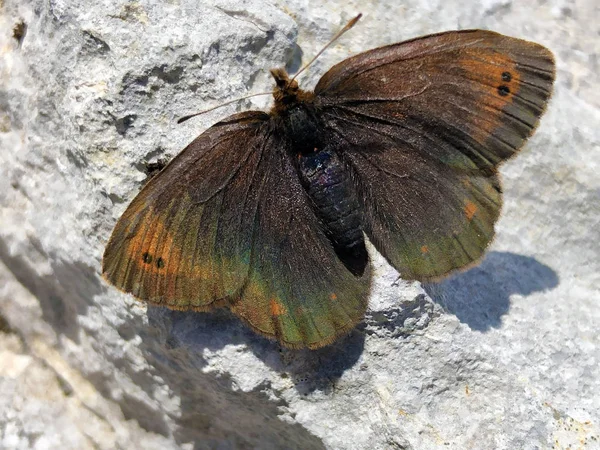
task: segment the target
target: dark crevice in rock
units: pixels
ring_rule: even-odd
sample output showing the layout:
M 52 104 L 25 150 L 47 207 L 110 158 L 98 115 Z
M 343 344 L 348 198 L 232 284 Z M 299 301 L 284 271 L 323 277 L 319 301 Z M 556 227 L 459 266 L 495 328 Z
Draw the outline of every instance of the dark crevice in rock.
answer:
M 171 68 L 167 68 L 169 67 L 165 64 L 153 68 L 150 72 L 150 76 L 152 76 L 167 83 L 174 84 L 179 82 L 181 78 L 184 71 L 184 67 L 178 66 Z
M 82 53 L 97 54 L 106 54 L 111 50 L 109 45 L 101 38 L 97 34 L 92 31 L 88 30 L 82 31 L 84 42 L 82 49 Z
M 113 205 L 118 204 L 124 203 L 125 199 L 121 196 L 117 194 L 113 193 L 108 193 L 104 190 L 100 190 L 100 194 L 105 197 L 108 198 Z
M 166 85 L 174 85 L 180 82 L 188 68 L 198 69 L 202 66 L 200 58 L 196 53 L 192 55 L 179 58 L 176 62 L 168 64 L 161 64 L 145 70 L 141 73 L 135 73 L 129 72 L 124 75 L 122 79 L 120 93 L 123 96 L 133 95 L 142 96 L 149 98 Z
M 66 154 L 68 161 L 72 163 L 75 167 L 80 168 L 85 168 L 89 166 L 88 158 L 82 154 L 79 150 L 75 149 L 67 149 Z
M 115 120 L 115 127 L 117 131 L 120 135 L 124 136 L 130 128 L 132 128 L 137 118 L 137 116 L 133 114 L 130 114 L 123 117 L 119 118 Z
M 143 160 L 133 163 L 133 167 L 147 176 L 145 183 L 163 169 L 170 161 L 173 158 L 171 154 L 165 153 L 165 149 L 161 147 L 158 147 L 153 150 L 148 152 Z
M 13 35 L 12 33 L 13 38 L 17 41 L 19 48 L 21 47 L 25 37 L 27 33 L 27 25 L 23 19 L 21 19 L 14 25 L 13 30 Z
M 8 322 L 5 318 L 5 317 L 0 314 L 0 333 L 3 333 L 8 334 L 13 333 L 13 331 L 10 326 Z

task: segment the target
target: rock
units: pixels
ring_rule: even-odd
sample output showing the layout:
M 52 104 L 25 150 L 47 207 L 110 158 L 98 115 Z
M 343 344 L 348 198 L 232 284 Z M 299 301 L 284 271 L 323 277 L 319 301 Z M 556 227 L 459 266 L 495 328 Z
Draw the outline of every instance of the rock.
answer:
M 206 314 L 177 312 L 144 306 L 105 283 L 99 275 L 100 259 L 111 228 L 146 178 L 146 164 L 176 153 L 205 128 L 234 111 L 268 107 L 269 97 L 260 97 L 224 107 L 178 126 L 174 119 L 249 93 L 271 91 L 270 67 L 285 66 L 291 73 L 311 58 L 356 11 L 356 6 L 338 1 L 323 3 L 280 1 L 276 5 L 255 1 L 107 2 L 4 0 L 0 5 L 0 311 L 0 446 L 8 449 L 43 448 L 271 448 L 386 449 L 539 448 L 599 445 L 600 389 L 600 309 L 600 160 L 598 43 L 593 1 L 573 4 L 558 0 L 539 3 L 504 1 L 468 2 L 374 2 L 360 5 L 365 18 L 309 68 L 301 83 L 310 88 L 329 66 L 358 51 L 428 33 L 454 28 L 487 28 L 542 43 L 556 52 L 558 67 L 557 90 L 538 131 L 518 157 L 504 165 L 505 205 L 494 244 L 480 266 L 436 284 L 403 283 L 381 257 L 374 254 L 375 280 L 369 310 L 363 323 L 346 338 L 318 351 L 290 351 L 256 335 L 225 310 Z

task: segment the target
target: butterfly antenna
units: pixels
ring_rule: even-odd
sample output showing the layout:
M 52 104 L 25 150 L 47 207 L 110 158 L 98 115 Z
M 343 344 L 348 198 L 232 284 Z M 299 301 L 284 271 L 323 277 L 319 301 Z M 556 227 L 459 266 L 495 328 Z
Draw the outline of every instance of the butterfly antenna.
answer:
M 262 93 L 258 93 L 249 95 L 242 97 L 229 101 L 199 112 L 181 117 L 177 121 L 178 125 L 192 118 L 206 113 L 214 110 L 228 105 L 242 100 L 257 96 L 266 95 L 271 95 L 273 92 L 264 92 Z
M 313 58 L 303 67 L 291 78 L 290 82 L 292 81 L 313 63 L 324 51 L 338 39 L 346 32 L 352 28 L 358 21 L 362 17 L 362 13 L 360 13 L 348 22 L 341 30 L 336 33 L 333 37 Z

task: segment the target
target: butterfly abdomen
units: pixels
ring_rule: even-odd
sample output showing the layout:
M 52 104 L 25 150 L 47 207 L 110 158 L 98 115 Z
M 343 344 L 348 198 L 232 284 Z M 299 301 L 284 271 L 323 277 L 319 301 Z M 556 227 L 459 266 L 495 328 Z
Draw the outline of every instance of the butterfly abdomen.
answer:
M 355 190 L 347 171 L 344 167 L 342 162 L 334 151 L 325 147 L 306 154 L 299 154 L 299 170 L 302 183 L 312 201 L 313 207 L 324 228 L 325 233 L 330 240 L 338 256 L 350 271 L 356 275 L 362 275 L 368 261 L 368 256 L 365 247 L 360 209 Z

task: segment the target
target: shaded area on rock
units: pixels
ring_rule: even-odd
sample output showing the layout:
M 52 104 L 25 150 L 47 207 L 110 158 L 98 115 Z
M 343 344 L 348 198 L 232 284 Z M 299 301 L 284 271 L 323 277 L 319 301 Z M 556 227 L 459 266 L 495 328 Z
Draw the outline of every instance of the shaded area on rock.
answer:
M 147 315 L 151 324 L 166 335 L 165 345 L 171 349 L 180 349 L 197 361 L 204 361 L 203 355 L 204 349 L 215 353 L 228 345 L 243 345 L 265 364 L 283 377 L 291 377 L 295 390 L 301 395 L 307 395 L 315 391 L 330 393 L 335 390 L 336 383 L 347 370 L 351 369 L 359 362 L 364 350 L 366 334 L 383 339 L 391 338 L 401 342 L 416 331 L 424 329 L 437 314 L 430 300 L 424 295 L 418 295 L 413 300 L 400 303 L 395 308 L 383 311 L 369 310 L 364 319 L 355 329 L 329 346 L 316 350 L 301 349 L 295 350 L 284 348 L 278 343 L 258 335 L 245 326 L 241 321 L 226 309 L 219 309 L 206 313 L 175 311 L 158 307 L 148 307 Z
M 485 258 L 480 265 L 462 273 L 458 274 L 438 283 L 425 284 L 424 289 L 432 299 L 457 316 L 460 321 L 467 324 L 473 330 L 484 331 L 499 327 L 502 323 L 502 316 L 508 313 L 510 306 L 510 297 L 514 294 L 526 296 L 538 292 L 557 287 L 559 283 L 558 275 L 553 269 L 539 262 L 534 258 L 513 253 L 492 251 Z
M 168 327 L 166 342 L 167 347 L 185 349 L 196 358 L 202 358 L 203 350 L 218 351 L 228 345 L 244 345 L 258 358 L 273 370 L 293 380 L 296 390 L 303 395 L 316 390 L 329 391 L 346 370 L 354 366 L 362 354 L 364 347 L 365 333 L 355 330 L 331 345 L 314 351 L 306 349 L 295 350 L 284 348 L 277 343 L 254 333 L 237 318 L 227 310 L 221 309 L 206 313 L 172 311 L 165 308 L 148 307 L 148 316 L 151 323 L 159 328 Z
M 79 342 L 79 325 L 77 317 L 85 315 L 89 305 L 93 304 L 95 297 L 105 291 L 106 287 L 102 285 L 95 269 L 83 263 L 77 262 L 73 263 L 49 258 L 52 269 L 50 274 L 39 273 L 25 258 L 17 254 L 12 255 L 6 243 L 0 239 L 0 259 L 24 287 L 39 300 L 44 321 L 52 326 L 58 336 L 63 334 L 75 342 Z M 42 254 L 41 244 L 32 241 L 32 246 Z
M 224 310 L 211 314 L 178 312 L 152 306 L 148 311 L 150 326 L 141 330 L 142 343 L 140 348 L 153 368 L 152 372 L 134 372 L 126 363 L 121 368 L 142 387 L 153 385 L 152 381 L 157 377 L 165 381 L 174 395 L 181 400 L 179 415 L 171 418 L 178 424 L 172 435 L 179 444 L 193 443 L 194 449 L 213 448 L 244 448 L 250 442 L 270 443 L 268 448 L 313 449 L 325 449 L 322 441 L 300 425 L 282 421 L 279 417 L 283 412 L 281 408 L 287 406 L 285 401 L 272 402 L 264 391 L 268 386 L 258 386 L 248 393 L 234 388 L 231 376 L 202 371 L 206 364 L 203 354 L 204 349 L 217 350 L 226 344 L 245 342 L 256 354 L 276 352 L 275 344 L 262 338 L 256 338 Z M 168 432 L 162 425 L 162 413 L 148 408 L 137 408 L 135 400 L 121 406 L 145 428 L 152 432 Z M 215 415 L 214 411 L 228 411 L 227 415 Z

